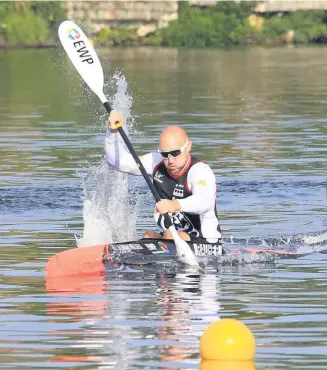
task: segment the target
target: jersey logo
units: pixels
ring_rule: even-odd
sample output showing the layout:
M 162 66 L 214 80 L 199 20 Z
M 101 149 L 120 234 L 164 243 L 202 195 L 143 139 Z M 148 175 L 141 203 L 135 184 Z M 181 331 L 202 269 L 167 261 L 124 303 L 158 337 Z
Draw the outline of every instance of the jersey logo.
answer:
M 183 231 L 194 236 L 199 237 L 200 235 L 199 231 L 194 228 L 194 226 L 189 218 L 182 212 L 176 212 L 178 213 L 173 213 L 171 216 L 172 221 L 174 225 L 178 231 Z
M 197 180 L 196 183 L 196 185 L 203 186 L 207 186 L 207 184 L 206 180 Z
M 154 180 L 160 183 L 163 183 L 163 180 L 160 179 L 165 175 L 162 174 L 158 171 L 157 170 L 154 176 Z
M 183 189 L 175 188 L 173 192 L 173 196 L 182 197 L 184 197 L 184 191 Z

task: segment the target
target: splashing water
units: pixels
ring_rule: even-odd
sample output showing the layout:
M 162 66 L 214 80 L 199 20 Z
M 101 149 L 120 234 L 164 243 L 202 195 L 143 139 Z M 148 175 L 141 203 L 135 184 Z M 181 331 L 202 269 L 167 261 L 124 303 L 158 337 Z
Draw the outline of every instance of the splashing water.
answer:
M 96 165 L 89 166 L 81 176 L 84 196 L 83 214 L 84 226 L 83 234 L 79 236 L 75 236 L 77 244 L 79 247 L 110 242 L 116 242 L 124 240 L 131 240 L 136 239 L 136 211 L 138 208 L 138 201 L 129 197 L 128 175 L 119 172 L 110 167 L 103 158 L 100 163 Z M 132 98 L 128 92 L 128 85 L 125 77 L 120 73 L 115 73 L 112 79 L 106 87 L 106 90 L 116 87 L 116 92 L 110 102 L 114 108 L 120 111 L 126 119 L 127 126 L 130 130 L 134 124 L 131 115 Z M 104 133 L 102 136 L 102 142 L 104 142 Z M 104 121 L 107 122 L 107 116 Z M 107 95 L 112 96 L 109 92 Z
M 116 92 L 110 102 L 113 108 L 120 111 L 125 118 L 127 123 L 127 129 L 133 129 L 134 120 L 131 114 L 131 108 L 133 100 L 131 96 L 128 91 L 128 84 L 126 79 L 124 75 L 120 72 L 116 72 L 109 83 L 105 90 L 109 90 L 116 86 Z M 106 95 L 110 96 L 113 95 L 109 93 Z

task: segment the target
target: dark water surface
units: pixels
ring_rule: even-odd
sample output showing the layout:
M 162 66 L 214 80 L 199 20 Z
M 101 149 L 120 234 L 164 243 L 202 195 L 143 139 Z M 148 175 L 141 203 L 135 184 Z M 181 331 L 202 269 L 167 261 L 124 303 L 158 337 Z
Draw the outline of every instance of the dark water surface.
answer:
M 44 266 L 51 255 L 76 244 L 85 245 L 112 240 L 126 240 L 141 235 L 144 229 L 154 227 L 151 215 L 154 203 L 142 179 L 130 179 L 107 168 L 103 161 L 103 142 L 106 116 L 99 101 L 85 87 L 65 56 L 56 50 L 0 51 L 0 310 L 0 368 L 131 369 L 199 369 L 198 342 L 203 329 L 219 317 L 235 317 L 251 327 L 257 341 L 256 369 L 325 369 L 327 348 L 327 256 L 318 252 L 295 260 L 276 260 L 271 263 L 210 266 L 201 276 L 168 268 L 155 271 L 136 271 L 129 269 L 83 280 L 69 279 L 57 282 L 57 290 L 45 286 Z M 139 48 L 104 50 L 100 52 L 106 76 L 106 92 L 113 100 L 115 106 L 134 118 L 129 120 L 131 138 L 139 154 L 156 149 L 159 132 L 169 124 L 181 124 L 186 128 L 194 144 L 194 154 L 209 163 L 215 172 L 219 189 L 218 208 L 226 242 L 274 246 L 294 244 L 308 248 L 327 245 L 326 188 L 325 156 L 326 150 L 327 48 L 256 49 L 227 51 L 205 50 L 185 51 Z

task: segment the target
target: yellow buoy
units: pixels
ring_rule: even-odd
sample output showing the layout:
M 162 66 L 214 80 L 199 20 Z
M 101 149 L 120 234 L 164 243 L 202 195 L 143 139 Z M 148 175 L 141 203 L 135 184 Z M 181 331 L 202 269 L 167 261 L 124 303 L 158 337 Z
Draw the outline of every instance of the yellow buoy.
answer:
M 255 370 L 255 366 L 253 361 L 229 361 L 207 360 L 202 360 L 200 364 L 200 370 Z
M 203 360 L 213 360 L 236 361 L 246 361 L 253 360 L 256 346 L 254 337 L 252 333 L 246 325 L 239 321 L 234 319 L 227 318 L 214 322 L 205 329 L 200 340 L 200 353 Z

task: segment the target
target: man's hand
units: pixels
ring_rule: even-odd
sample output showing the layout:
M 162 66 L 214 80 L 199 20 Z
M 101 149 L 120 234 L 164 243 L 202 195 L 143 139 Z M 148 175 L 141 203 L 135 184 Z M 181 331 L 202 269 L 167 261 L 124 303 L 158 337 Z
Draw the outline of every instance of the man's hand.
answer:
M 108 123 L 108 128 L 111 133 L 113 133 L 117 132 L 116 123 L 117 122 L 121 123 L 122 125 L 125 123 L 125 119 L 124 118 L 119 111 L 114 110 L 110 112 Z
M 176 200 L 161 199 L 156 205 L 156 212 L 158 212 L 161 214 L 169 213 L 173 213 L 178 212 L 181 208 L 181 207 L 178 201 Z

